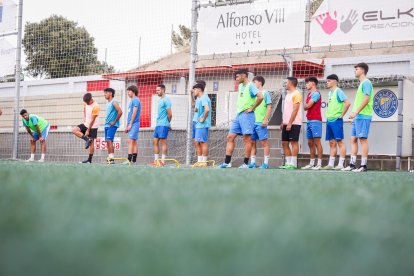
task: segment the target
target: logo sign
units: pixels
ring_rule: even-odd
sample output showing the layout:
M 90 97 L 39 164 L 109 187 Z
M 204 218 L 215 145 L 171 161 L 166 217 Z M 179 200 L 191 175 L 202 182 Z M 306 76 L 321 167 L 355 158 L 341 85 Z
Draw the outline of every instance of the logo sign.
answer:
M 218 91 L 219 89 L 219 82 L 218 81 L 214 81 L 213 84 L 213 91 Z
M 95 139 L 95 150 L 107 150 L 107 144 L 104 137 L 97 137 L 99 138 Z M 115 137 L 113 142 L 114 150 L 118 150 L 118 152 L 121 148 L 121 138 L 119 137 Z
M 405 0 L 396 0 L 392 1 L 386 0 L 345 1 L 341 0 L 325 0 L 321 5 L 314 15 L 311 25 L 311 46 L 341 45 L 352 43 L 362 43 L 392 41 L 401 41 L 414 39 L 414 2 Z
M 374 105 L 373 107 L 374 111 L 379 117 L 384 118 L 388 118 L 390 117 L 397 111 L 398 107 L 398 100 L 396 96 L 391 90 L 387 89 L 381 89 L 374 97 Z
M 200 8 L 198 29 L 199 29 L 198 51 L 199 55 L 205 55 L 217 53 L 223 53 L 255 51 L 259 51 L 288 48 L 300 48 L 303 46 L 304 28 L 305 26 L 304 21 L 305 11 L 298 1 L 271 1 L 213 7 Z

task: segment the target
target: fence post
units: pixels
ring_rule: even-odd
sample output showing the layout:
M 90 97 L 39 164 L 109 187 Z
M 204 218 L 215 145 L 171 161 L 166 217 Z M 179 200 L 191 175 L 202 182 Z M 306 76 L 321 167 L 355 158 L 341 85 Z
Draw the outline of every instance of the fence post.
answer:
M 398 116 L 397 139 L 396 160 L 396 169 L 397 171 L 401 170 L 401 165 L 402 145 L 403 125 L 403 80 L 398 80 Z
M 20 99 L 20 88 L 21 66 L 21 60 L 22 38 L 22 24 L 23 4 L 23 0 L 19 0 L 18 19 L 17 45 L 15 72 L 15 100 L 14 115 L 13 138 L 13 145 L 12 158 L 17 160 L 18 154 L 18 148 L 19 126 L 19 121 Z
M 191 161 L 191 152 L 192 138 L 191 134 L 192 124 L 192 95 L 191 91 L 193 86 L 195 82 L 195 66 L 197 59 L 197 43 L 198 35 L 197 31 L 198 9 L 198 0 L 192 0 L 192 10 L 191 33 L 191 38 L 190 42 L 191 46 L 190 53 L 189 76 L 188 87 L 187 91 L 188 95 L 188 105 L 187 128 L 186 151 L 186 166 L 190 165 Z

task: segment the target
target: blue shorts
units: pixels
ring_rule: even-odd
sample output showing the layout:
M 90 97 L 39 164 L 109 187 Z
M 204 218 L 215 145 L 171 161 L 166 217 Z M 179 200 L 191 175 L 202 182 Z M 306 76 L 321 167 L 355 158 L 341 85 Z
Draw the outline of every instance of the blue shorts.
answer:
M 195 133 L 195 141 L 198 142 L 206 143 L 208 140 L 208 128 L 196 128 Z
M 166 139 L 168 137 L 169 127 L 167 126 L 156 126 L 156 127 L 154 131 L 153 138 L 162 139 Z
M 252 135 L 255 127 L 255 116 L 254 112 L 246 113 L 242 112 L 237 115 L 237 116 L 231 125 L 229 133 L 232 133 L 240 135 Z
M 192 139 L 195 139 L 196 131 L 196 126 L 197 122 L 193 121 L 192 126 Z
M 104 130 L 105 141 L 112 141 L 113 143 L 115 135 L 118 128 L 115 126 L 108 126 L 110 127 L 105 127 Z
M 307 126 L 306 133 L 307 139 L 321 138 L 322 136 L 322 122 L 320 121 L 316 121 L 314 122 L 307 122 Z
M 267 140 L 268 138 L 268 128 L 261 125 L 255 125 L 254 131 L 251 137 L 251 138 L 253 141 L 260 140 L 260 141 Z
M 340 141 L 344 139 L 343 124 L 343 119 L 341 118 L 339 118 L 334 121 L 327 121 L 326 130 L 326 141 L 327 141 L 333 140 Z
M 140 125 L 140 123 L 138 122 L 136 123 L 134 123 L 128 133 L 128 139 L 134 140 L 138 140 L 138 136 Z
M 352 136 L 359 138 L 368 138 L 371 120 L 367 119 L 354 119 L 352 123 L 351 137 Z
M 48 124 L 44 129 L 41 134 L 44 140 L 45 139 L 46 139 L 48 135 L 50 129 L 50 125 Z M 39 137 L 37 132 L 33 132 L 33 134 L 34 140 L 38 140 L 39 138 Z

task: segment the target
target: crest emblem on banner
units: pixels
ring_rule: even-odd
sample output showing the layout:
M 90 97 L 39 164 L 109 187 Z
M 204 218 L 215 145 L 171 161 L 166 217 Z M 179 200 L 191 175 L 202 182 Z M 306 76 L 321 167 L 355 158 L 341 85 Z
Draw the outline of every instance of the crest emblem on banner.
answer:
M 374 97 L 374 102 L 373 107 L 374 111 L 379 117 L 384 118 L 388 118 L 392 116 L 397 111 L 398 107 L 398 100 L 395 94 L 395 93 L 388 89 L 381 89 Z

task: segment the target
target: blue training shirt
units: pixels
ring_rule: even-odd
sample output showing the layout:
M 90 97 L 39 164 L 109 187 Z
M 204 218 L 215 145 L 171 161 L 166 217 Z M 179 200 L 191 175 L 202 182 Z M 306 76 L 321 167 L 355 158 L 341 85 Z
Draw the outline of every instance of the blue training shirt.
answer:
M 114 121 L 118 115 L 118 113 L 114 106 L 114 103 L 120 104 L 114 99 L 111 100 L 111 101 L 106 104 L 106 114 L 105 127 L 109 127 L 110 126 L 109 123 Z M 119 127 L 120 124 L 119 119 L 114 125 L 115 127 Z
M 200 99 L 197 106 L 197 121 L 196 128 L 210 128 L 211 126 L 211 113 L 212 115 L 211 101 L 208 95 L 204 94 Z M 207 105 L 209 107 L 209 111 L 206 120 L 202 123 L 199 122 L 199 118 L 200 119 L 204 117 L 205 106 Z
M 370 96 L 373 87 L 371 82 L 369 81 L 364 81 L 362 84 L 362 90 L 364 95 L 366 96 Z M 369 115 L 357 114 L 356 119 L 362 119 L 371 120 L 372 118 L 373 117 Z
M 141 122 L 140 121 L 141 104 L 139 98 L 135 97 L 133 97 L 130 102 L 128 108 L 128 113 L 127 124 L 130 124 L 132 118 L 133 112 L 135 107 L 137 107 L 137 111 L 136 116 L 134 120 L 135 121 L 131 123 L 134 124 Z
M 157 119 L 156 126 L 164 126 L 168 127 L 170 126 L 170 122 L 168 120 L 168 114 L 167 109 L 171 108 L 172 106 L 171 100 L 166 96 L 165 96 L 159 100 L 158 105 L 158 114 Z

